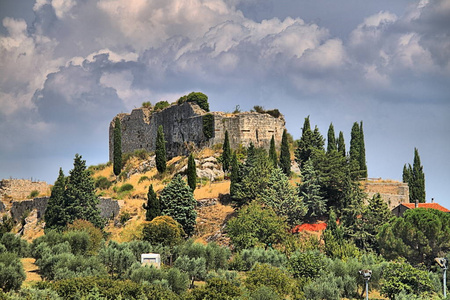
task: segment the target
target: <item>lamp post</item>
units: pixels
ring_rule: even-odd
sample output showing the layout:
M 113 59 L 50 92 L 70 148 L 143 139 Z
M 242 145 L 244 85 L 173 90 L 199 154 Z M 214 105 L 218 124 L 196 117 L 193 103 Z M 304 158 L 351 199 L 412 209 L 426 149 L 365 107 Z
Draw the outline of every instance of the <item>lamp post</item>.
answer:
M 368 292 L 369 294 L 368 287 L 368 281 L 370 280 L 372 273 L 372 271 L 370 270 L 360 270 L 359 273 L 363 278 L 365 282 L 366 300 L 368 300 Z
M 446 258 L 435 258 L 435 260 L 439 266 L 440 266 L 443 271 L 443 288 L 444 300 L 446 297 L 446 272 L 448 267 L 448 263 Z

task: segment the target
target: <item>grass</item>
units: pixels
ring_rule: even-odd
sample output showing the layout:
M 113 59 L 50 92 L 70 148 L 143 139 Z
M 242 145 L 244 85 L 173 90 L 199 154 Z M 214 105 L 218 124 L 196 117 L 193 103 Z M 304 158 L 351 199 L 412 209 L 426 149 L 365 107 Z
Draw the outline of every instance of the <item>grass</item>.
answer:
M 35 264 L 35 259 L 33 258 L 22 258 L 21 261 L 23 265 L 26 274 L 26 278 L 24 282 L 24 286 L 28 286 L 35 282 L 42 281 L 42 280 L 41 276 L 37 273 L 38 269 L 38 268 Z

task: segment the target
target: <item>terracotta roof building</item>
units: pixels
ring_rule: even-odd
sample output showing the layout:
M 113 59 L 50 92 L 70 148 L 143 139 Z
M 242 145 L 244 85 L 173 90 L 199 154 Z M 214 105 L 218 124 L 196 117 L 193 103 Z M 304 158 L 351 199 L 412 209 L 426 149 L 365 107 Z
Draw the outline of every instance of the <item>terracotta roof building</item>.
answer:
M 418 208 L 433 209 L 439 210 L 446 213 L 450 212 L 450 210 L 444 207 L 437 203 L 432 202 L 430 203 L 402 203 L 400 204 L 392 210 L 392 212 L 395 216 L 399 217 L 403 216 L 404 212 L 410 209 Z

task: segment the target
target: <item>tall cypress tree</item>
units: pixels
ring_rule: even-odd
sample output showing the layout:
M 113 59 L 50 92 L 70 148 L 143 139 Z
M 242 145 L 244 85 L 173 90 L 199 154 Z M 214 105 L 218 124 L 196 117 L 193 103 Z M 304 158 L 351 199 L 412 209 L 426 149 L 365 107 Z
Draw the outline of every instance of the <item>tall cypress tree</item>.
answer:
M 337 149 L 340 154 L 344 157 L 346 156 L 346 149 L 345 145 L 344 136 L 342 131 L 340 131 L 337 143 Z
M 358 162 L 358 166 L 359 166 L 361 150 L 360 149 L 360 130 L 359 126 L 357 122 L 354 122 L 351 132 L 350 149 L 350 160 Z
M 225 172 L 229 170 L 231 161 L 231 151 L 228 132 L 226 129 L 225 133 L 225 137 L 224 140 L 222 158 L 222 163 L 223 171 L 225 171 Z
M 316 125 L 314 130 L 313 133 L 313 138 L 312 147 L 315 149 L 323 151 L 324 149 L 325 141 L 322 135 L 319 130 L 318 126 Z
M 191 189 L 192 193 L 195 190 L 197 181 L 196 166 L 196 164 L 193 156 L 192 153 L 189 156 L 188 160 L 187 175 L 188 184 Z
M 161 215 L 161 205 L 159 200 L 153 188 L 153 185 L 151 184 L 148 191 L 147 197 L 147 201 L 146 205 L 144 202 L 143 207 L 146 211 L 146 221 L 151 221 L 156 217 Z
M 45 223 L 45 229 L 53 229 L 60 230 L 64 229 L 67 223 L 65 211 L 64 194 L 65 189 L 66 185 L 66 179 L 63 172 L 61 168 L 60 168 L 58 177 L 52 189 L 51 193 L 45 213 L 44 217 Z
M 166 143 L 165 139 L 162 125 L 161 124 L 158 128 L 157 133 L 156 144 L 156 148 L 155 152 L 156 156 L 155 161 L 156 159 L 156 166 L 159 173 L 163 173 L 166 169 L 167 158 L 166 157 L 166 149 L 165 145 Z
M 288 130 L 284 129 L 282 137 L 281 149 L 280 154 L 280 167 L 285 175 L 289 177 L 291 172 L 291 164 L 289 146 L 287 136 L 287 131 Z
M 298 146 L 298 147 L 295 154 L 296 160 L 299 165 L 302 165 L 302 163 L 308 160 L 311 155 L 311 150 L 313 143 L 313 133 L 311 130 L 309 116 L 305 118 L 302 130 L 302 135 L 299 141 Z
M 70 171 L 70 175 L 68 180 L 66 189 L 64 193 L 65 211 L 67 217 L 68 223 L 72 223 L 75 219 L 81 219 L 89 221 L 97 227 L 102 228 L 104 225 L 104 220 L 101 218 L 99 209 L 97 207 L 99 200 L 95 193 L 95 189 L 93 180 L 90 175 L 90 173 L 86 168 L 85 162 L 80 155 L 76 154 L 74 161 L 74 168 Z
M 122 145 L 121 140 L 122 142 L 121 131 L 121 122 L 119 118 L 115 119 L 114 135 L 113 144 L 114 142 L 113 153 L 113 171 L 116 176 L 117 176 L 121 173 L 122 167 Z
M 337 147 L 335 134 L 334 127 L 332 123 L 330 123 L 327 136 L 327 153 L 331 152 L 333 150 L 337 150 Z
M 403 174 L 402 176 L 403 182 L 408 183 L 409 189 L 409 199 L 412 204 L 417 200 L 421 203 L 425 203 L 425 176 L 423 172 L 423 166 L 421 165 L 420 158 L 417 148 L 414 148 L 414 159 L 413 166 L 405 164 L 403 168 Z
M 363 128 L 363 123 L 361 120 L 360 125 L 360 137 L 359 135 L 360 141 L 360 155 L 359 159 L 360 165 L 361 177 L 366 178 L 368 177 L 367 166 L 366 162 L 365 147 L 364 137 Z
M 234 151 L 232 155 L 231 164 L 230 186 L 230 195 L 232 199 L 235 198 L 236 194 L 236 189 L 237 185 L 241 182 L 242 178 L 241 174 L 240 165 L 239 161 L 238 161 L 236 152 Z
M 278 166 L 278 161 L 275 144 L 274 138 L 273 134 L 270 142 L 269 157 L 269 158 L 275 168 Z

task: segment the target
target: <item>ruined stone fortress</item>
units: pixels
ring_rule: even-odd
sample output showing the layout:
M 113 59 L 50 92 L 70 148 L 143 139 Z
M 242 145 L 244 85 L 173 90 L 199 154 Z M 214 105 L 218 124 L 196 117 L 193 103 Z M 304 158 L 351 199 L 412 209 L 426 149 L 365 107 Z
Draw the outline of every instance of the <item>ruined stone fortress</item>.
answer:
M 240 145 L 247 147 L 252 143 L 257 147 L 263 147 L 269 150 L 271 137 L 274 136 L 276 147 L 280 146 L 285 123 L 284 117 L 281 115 L 277 118 L 266 113 L 250 112 L 245 112 L 233 114 L 221 112 L 206 112 L 193 102 L 185 102 L 181 104 L 174 104 L 160 111 L 154 111 L 150 108 L 141 108 L 135 109 L 129 114 L 123 113 L 119 114 L 111 121 L 109 131 L 109 159 L 113 161 L 113 155 L 115 118 L 119 118 L 121 122 L 122 142 L 122 153 L 129 153 L 141 149 L 151 152 L 155 151 L 156 138 L 158 127 L 162 124 L 166 141 L 166 150 L 169 157 L 180 155 L 186 155 L 193 148 L 211 147 L 217 144 L 223 144 L 225 136 L 225 131 L 228 131 L 231 149 L 236 149 Z M 212 119 L 211 137 L 207 137 L 205 122 L 207 118 Z

